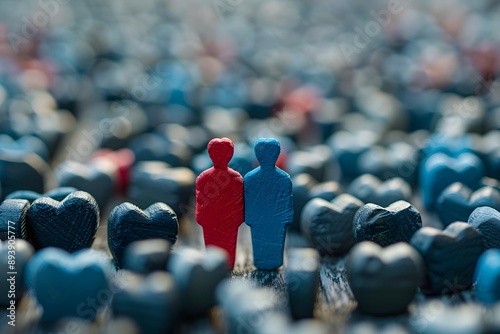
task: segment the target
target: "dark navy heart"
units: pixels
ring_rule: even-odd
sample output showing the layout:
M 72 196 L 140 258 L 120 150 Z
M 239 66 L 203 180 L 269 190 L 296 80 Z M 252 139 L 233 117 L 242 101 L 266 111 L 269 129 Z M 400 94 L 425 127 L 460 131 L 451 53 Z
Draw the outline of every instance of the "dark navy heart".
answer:
M 133 242 L 141 240 L 152 239 L 163 239 L 167 240 L 172 244 L 176 243 L 178 232 L 178 223 L 177 216 L 169 206 L 163 203 L 155 203 L 143 211 L 139 208 L 131 203 L 125 202 L 114 208 L 110 214 L 108 220 L 108 244 L 111 252 L 116 262 L 119 266 L 123 266 L 123 256 L 126 247 Z
M 365 174 L 354 180 L 349 186 L 347 192 L 358 198 L 365 203 L 371 203 L 383 206 L 387 206 L 399 200 L 410 201 L 412 194 L 410 185 L 401 178 L 393 178 L 386 181 L 382 182 L 376 177 L 370 174 Z
M 42 194 L 32 191 L 20 190 L 22 191 L 16 191 L 8 195 L 5 199 L 23 199 L 28 200 L 30 204 L 34 201 L 42 197 L 48 197 L 53 199 L 57 201 L 61 201 L 70 194 L 79 190 L 73 187 L 59 187 L 61 188 L 56 188 L 46 192 L 46 193 Z
M 63 201 L 59 202 L 51 198 L 46 197 L 40 198 L 34 201 L 28 211 L 28 236 L 37 250 L 49 246 L 61 248 L 67 251 L 72 252 L 84 248 L 90 247 L 94 240 L 99 223 L 99 210 L 96 202 L 90 194 L 82 191 L 76 191 L 67 196 Z
M 483 187 L 473 192 L 471 189 L 459 182 L 456 182 L 444 190 L 439 197 L 436 206 L 436 211 L 441 221 L 445 227 L 456 221 L 467 221 L 472 212 L 479 207 L 486 206 L 491 207 L 497 210 L 500 210 L 500 191 L 497 190 L 491 187 Z
M 117 285 L 116 292 L 111 303 L 111 308 L 112 312 L 115 317 L 124 317 L 132 319 L 139 328 L 141 333 L 151 334 L 158 333 L 170 333 L 172 327 L 178 315 L 179 309 L 179 295 L 176 285 L 170 274 L 163 272 L 155 272 L 145 277 L 125 272 L 119 276 L 115 284 Z
M 33 290 L 35 298 L 43 310 L 41 320 L 45 324 L 52 324 L 64 318 L 73 317 L 82 318 L 88 321 L 92 321 L 96 315 L 111 299 L 112 291 L 109 285 L 111 273 L 110 261 L 105 254 L 92 250 L 84 250 L 70 254 L 60 249 L 48 248 L 37 253 L 27 267 L 27 282 Z
M 100 160 L 88 165 L 72 161 L 67 161 L 57 167 L 56 174 L 60 187 L 73 187 L 91 194 L 95 199 L 101 210 L 106 206 L 116 187 L 115 185 L 116 175 L 116 167 L 111 162 Z
M 423 204 L 426 209 L 431 210 L 435 209 L 435 205 L 438 198 L 442 191 L 451 184 L 455 182 L 461 182 L 468 187 L 474 189 L 479 187 L 481 179 L 484 175 L 484 166 L 480 159 L 474 154 L 466 152 L 461 154 L 456 157 L 451 157 L 442 153 L 435 153 L 428 157 L 422 164 L 420 168 L 420 191 Z
M 7 240 L 10 235 L 14 235 L 15 239 L 19 238 L 26 239 L 27 237 L 27 213 L 30 206 L 29 202 L 25 200 L 19 199 L 7 199 L 0 204 L 0 240 Z
M 157 202 L 163 202 L 170 206 L 179 217 L 188 212 L 184 208 L 189 207 L 189 201 L 193 191 L 195 183 L 195 174 L 188 168 L 181 167 L 175 168 L 171 168 L 168 164 L 161 162 L 141 162 L 133 167 L 131 181 L 128 193 L 129 198 L 140 207 L 147 207 Z
M 29 190 L 41 193 L 44 191 L 47 176 L 50 172 L 50 168 L 44 160 L 34 153 L 30 152 L 26 153 L 20 152 L 0 152 L 0 183 L 2 187 L 2 194 L 7 195 L 15 191 L 22 190 Z
M 356 213 L 363 204 L 359 199 L 347 194 L 343 194 L 335 198 L 332 202 L 328 202 L 322 199 L 313 199 L 306 204 L 302 213 L 301 226 L 302 232 L 306 237 L 319 252 L 322 255 L 341 255 L 346 253 L 355 245 L 355 240 L 353 230 L 353 220 Z
M 383 248 L 372 242 L 362 242 L 353 248 L 349 256 L 347 264 L 347 280 L 361 311 L 368 314 L 377 315 L 392 315 L 406 312 L 417 291 L 424 268 L 422 259 L 412 247 L 406 243 L 399 243 Z
M 451 224 L 443 231 L 430 227 L 425 227 L 416 232 L 411 241 L 411 245 L 416 248 L 423 258 L 426 266 L 426 274 L 421 286 L 423 292 L 431 295 L 457 293 L 459 291 L 469 289 L 473 282 L 473 275 L 477 260 L 481 254 L 483 249 L 480 233 L 468 224 L 461 222 L 456 222 Z
M 403 201 L 398 201 L 385 208 L 371 203 L 365 205 L 358 210 L 354 218 L 354 235 L 357 242 L 368 241 L 372 241 L 384 247 L 399 242 L 409 242 L 414 233 L 423 226 L 420 214 L 417 209 L 407 202 Z
M 123 261 L 125 269 L 142 274 L 148 274 L 154 271 L 158 271 L 165 270 L 170 253 L 171 244 L 168 240 L 162 239 L 151 239 L 147 240 L 142 240 L 131 243 L 125 250 L 124 259 Z
M 189 248 L 180 249 L 172 253 L 167 266 L 168 271 L 172 274 L 179 288 L 182 298 L 182 314 L 186 317 L 194 317 L 206 314 L 215 304 L 215 291 L 218 284 L 227 277 L 229 270 L 228 257 L 226 252 L 220 248 L 212 247 L 207 247 L 206 252 L 201 252 L 197 250 Z
M 287 251 L 287 264 L 285 267 L 285 277 L 291 314 L 294 319 L 298 319 L 313 318 L 319 283 L 320 257 L 317 251 L 311 248 L 294 248 Z
M 496 248 L 500 248 L 500 212 L 490 207 L 479 207 L 472 212 L 468 219 L 468 224 L 469 224 L 480 232 L 482 240 L 483 246 L 486 249 Z

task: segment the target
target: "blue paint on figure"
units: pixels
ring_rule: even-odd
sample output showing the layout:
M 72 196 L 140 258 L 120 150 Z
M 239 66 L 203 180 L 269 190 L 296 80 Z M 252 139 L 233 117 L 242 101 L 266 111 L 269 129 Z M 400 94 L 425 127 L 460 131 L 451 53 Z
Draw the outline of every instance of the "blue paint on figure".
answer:
M 287 226 L 291 224 L 293 220 L 292 182 L 290 176 L 275 165 L 280 153 L 280 143 L 275 139 L 266 139 L 262 138 L 255 143 L 255 153 L 260 166 L 248 173 L 244 178 L 245 214 L 245 222 L 251 229 L 254 260 L 254 264 L 258 269 L 267 270 L 275 270 L 283 264 L 283 257 L 285 237 Z

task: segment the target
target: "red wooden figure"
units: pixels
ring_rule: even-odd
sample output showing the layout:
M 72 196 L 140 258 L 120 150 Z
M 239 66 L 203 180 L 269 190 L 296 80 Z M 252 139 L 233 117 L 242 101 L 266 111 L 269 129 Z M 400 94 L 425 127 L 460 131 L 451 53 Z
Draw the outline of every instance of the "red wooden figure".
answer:
M 208 153 L 214 165 L 215 166 L 205 171 L 199 175 L 196 181 L 196 220 L 203 228 L 204 238 L 206 246 L 213 245 L 226 250 L 229 256 L 229 262 L 231 269 L 234 265 L 236 249 L 236 244 L 238 229 L 244 220 L 244 189 L 242 176 L 236 171 L 227 166 L 232 157 L 234 152 L 234 146 L 232 141 L 228 138 L 216 139 L 210 141 L 208 145 Z

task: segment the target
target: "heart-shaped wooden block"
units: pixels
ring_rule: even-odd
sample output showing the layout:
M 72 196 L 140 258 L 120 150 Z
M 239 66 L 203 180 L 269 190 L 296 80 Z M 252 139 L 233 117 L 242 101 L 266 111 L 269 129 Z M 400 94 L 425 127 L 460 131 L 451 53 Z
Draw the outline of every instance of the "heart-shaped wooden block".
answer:
M 229 271 L 228 256 L 226 251 L 216 247 L 208 246 L 205 254 L 199 251 L 191 248 L 184 248 L 172 253 L 167 266 L 168 271 L 172 274 L 180 290 L 182 297 L 182 314 L 187 317 L 192 317 L 204 315 L 211 307 L 215 305 L 215 291 L 218 284 L 227 277 Z
M 372 242 L 362 242 L 354 247 L 349 255 L 347 266 L 347 276 L 350 287 L 358 303 L 359 309 L 365 313 L 375 315 L 392 315 L 406 312 L 409 305 L 417 291 L 424 268 L 422 259 L 416 251 L 407 243 L 399 243 L 383 248 Z
M 303 209 L 301 223 L 302 232 L 306 237 L 319 252 L 322 255 L 341 255 L 346 253 L 355 245 L 355 240 L 353 230 L 353 220 L 356 213 L 363 204 L 359 199 L 347 194 L 342 194 L 330 202 L 318 198 L 310 200 Z
M 185 208 L 189 208 L 189 200 L 193 192 L 195 185 L 195 174 L 188 168 L 181 167 L 173 168 L 164 162 L 149 161 L 136 164 L 132 170 L 132 174 L 128 193 L 128 197 L 136 204 L 141 207 L 146 207 L 160 201 L 165 203 L 171 207 L 179 217 L 187 213 Z
M 475 270 L 475 277 L 477 281 L 476 286 L 476 294 L 477 298 L 481 303 L 490 304 L 494 304 L 500 301 L 500 249 L 490 249 L 481 255 L 477 263 Z
M 480 232 L 484 249 L 496 248 L 500 248 L 500 212 L 490 207 L 479 207 L 472 212 L 468 219 L 468 224 L 469 224 Z
M 372 241 L 384 247 L 399 242 L 409 242 L 414 233 L 422 226 L 421 216 L 417 209 L 409 203 L 405 201 L 397 201 L 385 208 L 371 203 L 365 205 L 358 210 L 354 217 L 354 235 L 357 242 L 368 241 Z
M 467 289 L 473 284 L 473 275 L 477 260 L 481 254 L 483 249 L 480 233 L 468 224 L 461 222 L 456 222 L 451 224 L 443 231 L 430 227 L 424 227 L 415 233 L 411 240 L 411 244 L 420 253 L 424 260 L 426 267 L 426 274 L 421 286 L 423 292 L 430 295 L 453 293 Z
M 5 305 L 9 306 L 13 303 L 11 302 L 19 299 L 23 295 L 25 287 L 24 278 L 25 280 L 25 268 L 34 253 L 33 247 L 26 241 L 22 239 L 16 239 L 12 238 L 7 241 L 0 241 L 0 268 L 3 268 L 0 272 L 0 280 L 2 283 L 0 290 L 0 305 Z
M 7 199 L 0 204 L 0 240 L 8 240 L 9 235 L 13 235 L 18 238 L 26 239 L 27 235 L 27 225 L 26 223 L 27 213 L 30 206 L 29 202 L 27 200 L 17 199 Z
M 163 239 L 167 240 L 172 244 L 176 243 L 178 232 L 178 223 L 177 216 L 169 206 L 163 203 L 155 203 L 143 211 L 138 207 L 130 203 L 126 202 L 115 207 L 110 214 L 108 220 L 108 245 L 113 256 L 116 262 L 119 266 L 123 266 L 123 256 L 126 247 L 133 242 L 141 240 L 152 239 Z
M 494 208 L 496 210 L 500 210 L 500 192 L 494 188 L 490 187 L 483 187 L 473 192 L 471 189 L 459 182 L 456 182 L 444 190 L 439 197 L 436 206 L 436 211 L 441 221 L 445 227 L 456 221 L 467 221 L 472 212 L 477 208 L 485 206 Z
M 386 207 L 399 200 L 410 201 L 412 194 L 410 185 L 401 178 L 393 178 L 383 182 L 376 177 L 370 174 L 364 174 L 353 181 L 347 190 L 348 193 L 358 198 L 365 203 L 371 203 Z
M 24 190 L 14 192 L 8 195 L 5 199 L 23 199 L 28 201 L 31 203 L 38 199 L 42 197 L 48 197 L 53 199 L 57 201 L 62 201 L 66 197 L 72 193 L 79 190 L 73 187 L 59 187 L 61 188 L 56 188 L 46 192 L 42 194 L 32 191 L 28 191 Z
M 73 252 L 80 249 L 86 248 L 91 246 L 95 237 L 99 223 L 99 210 L 96 202 L 90 194 L 82 191 L 76 191 L 69 195 L 60 202 L 48 197 L 43 197 L 35 200 L 29 208 L 27 216 L 28 220 L 28 237 L 33 243 L 36 249 L 40 249 L 48 246 L 61 248 L 69 252 Z
M 124 268 L 133 272 L 144 274 L 148 274 L 157 271 L 166 270 L 166 265 L 170 254 L 171 244 L 168 240 L 162 239 L 150 239 L 148 240 L 142 240 L 133 242 L 125 249 L 124 260 L 123 259 Z
M 91 164 L 85 164 L 73 161 L 67 161 L 60 165 L 56 169 L 56 176 L 61 187 L 74 187 L 82 191 L 88 192 L 90 194 L 94 197 L 100 209 L 103 209 L 111 197 L 115 189 L 116 169 L 115 165 L 108 161 L 99 160 L 94 162 Z
M 0 152 L 0 183 L 2 187 L 2 194 L 7 195 L 15 191 L 22 190 L 31 190 L 37 192 L 43 192 L 45 187 L 47 175 L 50 171 L 50 168 L 46 162 L 36 154 L 31 152 L 25 153 L 18 153 L 8 151 L 10 152 Z
M 428 157 L 422 164 L 420 168 L 420 191 L 424 207 L 429 210 L 435 209 L 435 205 L 439 196 L 444 189 L 454 182 L 461 182 L 470 188 L 475 189 L 480 185 L 481 179 L 484 175 L 484 166 L 480 159 L 474 154 L 466 152 L 461 154 L 456 157 L 451 157 L 442 153 L 435 153 Z
M 37 253 L 27 267 L 27 283 L 33 290 L 34 295 L 38 303 L 43 309 L 41 321 L 47 324 L 52 324 L 64 318 L 71 317 L 83 318 L 88 321 L 92 321 L 100 309 L 111 300 L 112 292 L 109 283 L 111 275 L 111 267 L 109 259 L 104 253 L 87 249 L 71 254 L 56 248 L 47 248 Z
M 151 334 L 159 334 L 170 333 L 179 312 L 179 296 L 175 282 L 169 274 L 164 272 L 156 272 L 144 277 L 130 273 L 125 272 L 120 275 L 116 281 L 116 291 L 111 303 L 112 312 L 115 317 L 124 317 L 132 319 L 140 329 L 140 333 Z
M 294 319 L 313 318 L 314 309 L 316 300 L 319 281 L 320 259 L 318 252 L 314 249 L 310 248 L 296 248 L 288 251 L 287 256 L 287 264 L 285 268 L 285 277 L 291 314 Z

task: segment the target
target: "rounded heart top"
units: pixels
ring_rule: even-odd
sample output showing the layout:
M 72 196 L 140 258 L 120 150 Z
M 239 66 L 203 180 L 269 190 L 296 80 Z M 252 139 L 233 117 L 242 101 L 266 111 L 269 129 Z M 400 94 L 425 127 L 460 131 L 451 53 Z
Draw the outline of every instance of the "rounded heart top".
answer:
M 215 138 L 210 141 L 208 145 L 208 153 L 210 157 L 213 162 L 215 168 L 226 168 L 234 153 L 234 145 L 232 141 L 228 138 Z
M 261 166 L 275 166 L 281 150 L 280 143 L 276 139 L 272 138 L 261 138 L 256 142 L 255 147 L 255 155 Z

